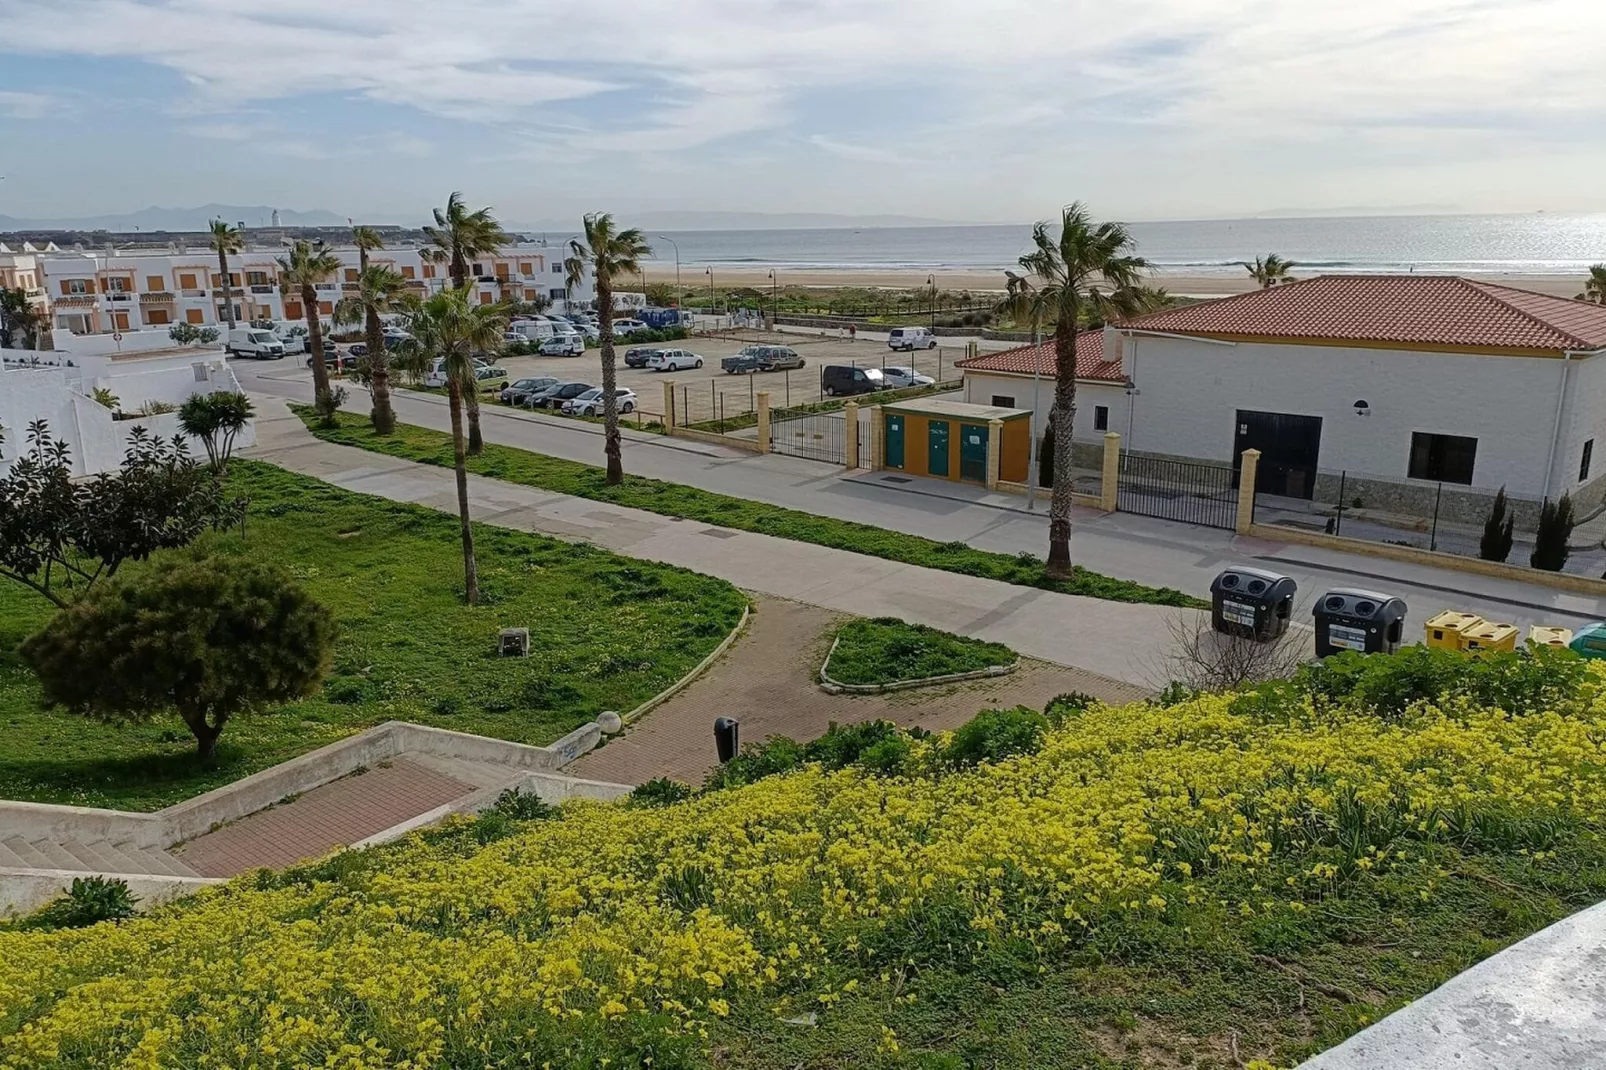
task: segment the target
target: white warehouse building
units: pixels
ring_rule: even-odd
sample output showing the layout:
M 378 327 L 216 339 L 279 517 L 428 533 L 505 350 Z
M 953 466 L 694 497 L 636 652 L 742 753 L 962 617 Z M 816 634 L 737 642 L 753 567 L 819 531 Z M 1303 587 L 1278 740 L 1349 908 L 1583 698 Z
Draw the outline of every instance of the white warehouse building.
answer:
M 1441 497 L 1446 517 L 1481 522 L 1490 499 L 1502 486 L 1514 500 L 1520 524 L 1531 524 L 1540 501 L 1568 492 L 1585 516 L 1606 499 L 1606 391 L 1606 307 L 1458 277 L 1405 276 L 1325 276 L 1154 314 L 1079 335 L 1076 441 L 1083 456 L 1109 431 L 1121 433 L 1123 448 L 1143 454 L 1237 466 L 1245 449 L 1261 451 L 1257 492 L 1326 504 L 1358 496 L 1377 508 L 1411 511 Z M 1052 341 L 963 361 L 966 401 L 1035 409 L 1040 434 L 1052 405 L 1054 350 Z

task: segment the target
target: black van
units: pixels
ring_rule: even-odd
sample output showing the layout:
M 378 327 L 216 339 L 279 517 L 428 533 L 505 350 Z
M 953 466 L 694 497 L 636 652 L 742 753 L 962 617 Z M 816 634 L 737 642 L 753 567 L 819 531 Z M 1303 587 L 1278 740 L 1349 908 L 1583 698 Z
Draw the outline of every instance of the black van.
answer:
M 848 366 L 823 366 L 821 374 L 821 391 L 824 396 L 840 396 L 861 394 L 886 389 L 887 384 L 879 368 L 859 368 Z

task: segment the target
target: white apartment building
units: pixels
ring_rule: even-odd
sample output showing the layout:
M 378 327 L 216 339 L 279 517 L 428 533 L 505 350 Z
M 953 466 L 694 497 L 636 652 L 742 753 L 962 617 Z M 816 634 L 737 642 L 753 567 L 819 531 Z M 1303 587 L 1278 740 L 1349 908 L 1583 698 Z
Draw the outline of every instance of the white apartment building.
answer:
M 303 311 L 300 294 L 280 294 L 278 258 L 287 254 L 284 248 L 249 249 L 229 256 L 230 279 L 225 289 L 215 251 L 202 247 L 186 252 L 132 250 L 68 252 L 57 250 L 39 255 L 36 277 L 50 306 L 52 326 L 78 334 L 162 330 L 180 322 L 204 327 L 226 325 L 225 302 L 232 298 L 236 322 L 302 319 Z M 469 265 L 477 301 L 487 304 L 502 300 L 550 299 L 559 312 L 594 300 L 594 288 L 588 278 L 572 294 L 565 285 L 562 243 L 519 243 Z M 370 252 L 369 262 L 393 267 L 423 297 L 449 286 L 448 266 L 429 261 L 420 247 L 401 247 Z M 338 301 L 357 286 L 359 255 L 355 248 L 333 248 L 343 265 L 338 274 L 318 287 L 318 313 L 327 319 Z
M 39 253 L 32 244 L 24 243 L 17 252 L 0 242 L 0 289 L 22 290 L 30 305 L 42 312 L 49 308 Z M 55 245 L 50 245 L 48 251 L 55 251 Z

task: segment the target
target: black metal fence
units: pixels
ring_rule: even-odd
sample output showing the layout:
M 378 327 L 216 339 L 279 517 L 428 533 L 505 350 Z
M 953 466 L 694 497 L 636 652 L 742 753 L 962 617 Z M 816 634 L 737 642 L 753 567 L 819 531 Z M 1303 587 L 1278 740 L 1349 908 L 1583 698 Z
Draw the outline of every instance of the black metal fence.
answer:
M 1231 530 L 1236 527 L 1238 494 L 1235 474 L 1231 466 L 1179 461 L 1122 452 L 1117 493 L 1117 510 L 1124 512 Z
M 846 464 L 849 435 L 858 436 L 858 421 L 850 427 L 843 412 L 809 412 L 782 408 L 771 413 L 770 446 L 772 452 L 841 465 Z

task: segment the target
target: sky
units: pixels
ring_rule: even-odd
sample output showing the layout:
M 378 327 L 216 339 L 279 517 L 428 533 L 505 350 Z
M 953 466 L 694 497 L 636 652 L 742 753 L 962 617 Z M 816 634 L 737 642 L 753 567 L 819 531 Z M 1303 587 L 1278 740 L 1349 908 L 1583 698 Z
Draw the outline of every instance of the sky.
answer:
M 1606 3 L 1593 0 L 841 0 L 0 0 L 0 214 L 24 217 L 87 215 L 216 202 L 330 210 L 378 222 L 417 223 L 454 188 L 509 221 L 561 218 L 584 210 L 893 213 L 975 222 L 1031 220 L 1079 198 L 1102 216 L 1131 219 L 1221 218 L 1288 209 L 1313 211 L 1414 206 L 1467 211 L 1606 211 Z

